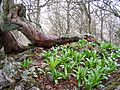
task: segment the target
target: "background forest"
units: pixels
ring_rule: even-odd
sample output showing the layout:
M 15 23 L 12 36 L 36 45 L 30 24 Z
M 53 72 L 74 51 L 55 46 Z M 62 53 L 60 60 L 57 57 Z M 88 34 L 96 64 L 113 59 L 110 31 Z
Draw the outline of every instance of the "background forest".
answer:
M 51 34 L 59 36 L 69 34 L 77 34 L 75 35 L 84 34 L 89 34 L 87 33 L 94 35 L 98 40 L 105 41 L 112 43 L 114 43 L 119 44 L 120 42 L 120 1 L 118 0 L 44 0 L 15 0 L 16 3 L 23 3 L 27 8 L 27 19 L 31 21 L 36 27 L 38 29 L 43 33 L 47 34 Z M 19 34 L 18 36 L 16 31 L 16 37 L 20 39 Z

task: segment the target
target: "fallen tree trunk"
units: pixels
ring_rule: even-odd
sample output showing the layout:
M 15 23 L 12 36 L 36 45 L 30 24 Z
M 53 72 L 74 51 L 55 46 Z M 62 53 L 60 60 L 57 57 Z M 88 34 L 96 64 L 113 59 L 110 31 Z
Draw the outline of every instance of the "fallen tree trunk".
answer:
M 59 39 L 59 37 L 55 36 L 48 35 L 50 36 L 46 35 L 45 35 L 40 32 L 34 28 L 31 24 L 24 21 L 18 18 L 14 19 L 12 19 L 11 22 L 18 25 L 19 26 L 20 26 L 19 30 L 31 41 L 31 43 L 37 46 L 49 47 L 50 46 L 55 44 L 55 40 Z
M 19 18 L 15 18 L 17 19 L 12 19 L 11 22 L 18 25 L 19 26 L 20 26 L 19 30 L 29 39 L 32 43 L 33 44 L 37 46 L 39 46 L 45 48 L 50 48 L 51 46 L 64 44 L 67 43 L 68 43 L 77 41 L 81 38 L 75 37 L 68 38 L 64 37 L 61 38 L 56 36 L 50 35 L 45 35 L 40 32 L 33 27 L 30 23 L 27 23 Z

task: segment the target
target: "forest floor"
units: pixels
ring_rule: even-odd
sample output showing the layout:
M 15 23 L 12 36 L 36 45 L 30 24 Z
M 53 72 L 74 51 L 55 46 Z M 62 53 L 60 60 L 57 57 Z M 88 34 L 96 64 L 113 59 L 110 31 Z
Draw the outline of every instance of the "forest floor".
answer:
M 41 54 L 43 51 L 43 49 L 39 47 L 34 47 L 34 48 L 18 54 L 16 56 L 15 54 L 7 55 L 7 57 L 2 53 L 4 52 L 0 53 L 0 67 L 9 84 L 7 85 L 9 86 L 2 86 L 1 82 L 0 80 L 0 85 L 1 89 L 0 90 L 87 90 L 82 86 L 78 88 L 78 82 L 76 78 L 72 76 L 69 77 L 69 79 L 65 80 L 60 79 L 58 84 L 56 84 L 54 83 L 53 78 L 51 75 L 45 73 L 47 72 L 43 71 L 47 68 L 47 65 L 45 61 L 43 56 Z M 101 88 L 97 87 L 93 90 L 120 90 L 120 70 L 118 67 L 117 71 L 115 71 L 109 75 L 107 80 L 102 80 L 102 85 L 105 85 Z M 25 61 L 23 60 L 27 60 L 28 59 L 32 60 L 32 64 L 28 67 L 25 65 L 22 66 L 22 68 L 21 68 L 21 64 Z M 117 63 L 120 64 L 120 59 L 118 59 Z M 29 60 L 28 62 L 30 62 Z

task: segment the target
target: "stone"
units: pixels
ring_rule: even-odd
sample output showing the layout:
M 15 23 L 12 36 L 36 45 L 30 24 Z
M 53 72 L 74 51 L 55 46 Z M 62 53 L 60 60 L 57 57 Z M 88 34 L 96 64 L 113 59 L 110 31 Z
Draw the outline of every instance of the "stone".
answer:
M 3 74 L 2 70 L 0 70 L 0 90 L 4 90 L 2 89 L 10 85 L 9 81 L 7 80 Z
M 120 90 L 120 85 L 115 89 L 116 90 Z
M 15 90 L 40 90 L 38 87 L 31 84 L 28 83 L 30 82 L 26 82 L 22 81 L 16 86 L 15 85 Z
M 41 90 L 37 87 L 35 86 L 29 89 L 30 90 Z
M 21 83 L 17 86 L 15 86 L 15 90 L 25 90 L 24 87 L 23 83 Z

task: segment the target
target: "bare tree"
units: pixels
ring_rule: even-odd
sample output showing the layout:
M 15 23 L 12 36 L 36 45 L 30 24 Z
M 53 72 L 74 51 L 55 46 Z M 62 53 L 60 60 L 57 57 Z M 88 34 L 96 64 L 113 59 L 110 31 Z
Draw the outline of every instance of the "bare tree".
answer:
M 115 1 L 111 0 L 100 0 L 100 2 L 104 4 L 104 7 L 102 7 L 99 5 L 94 4 L 95 6 L 101 9 L 111 13 L 115 15 L 116 17 L 120 18 L 120 9 L 119 11 L 120 5 L 119 7 L 120 1 L 118 0 L 113 0 Z
M 70 8 L 71 0 L 66 0 L 67 6 L 67 11 L 66 9 L 67 13 L 67 27 L 66 34 L 68 34 L 70 30 Z

